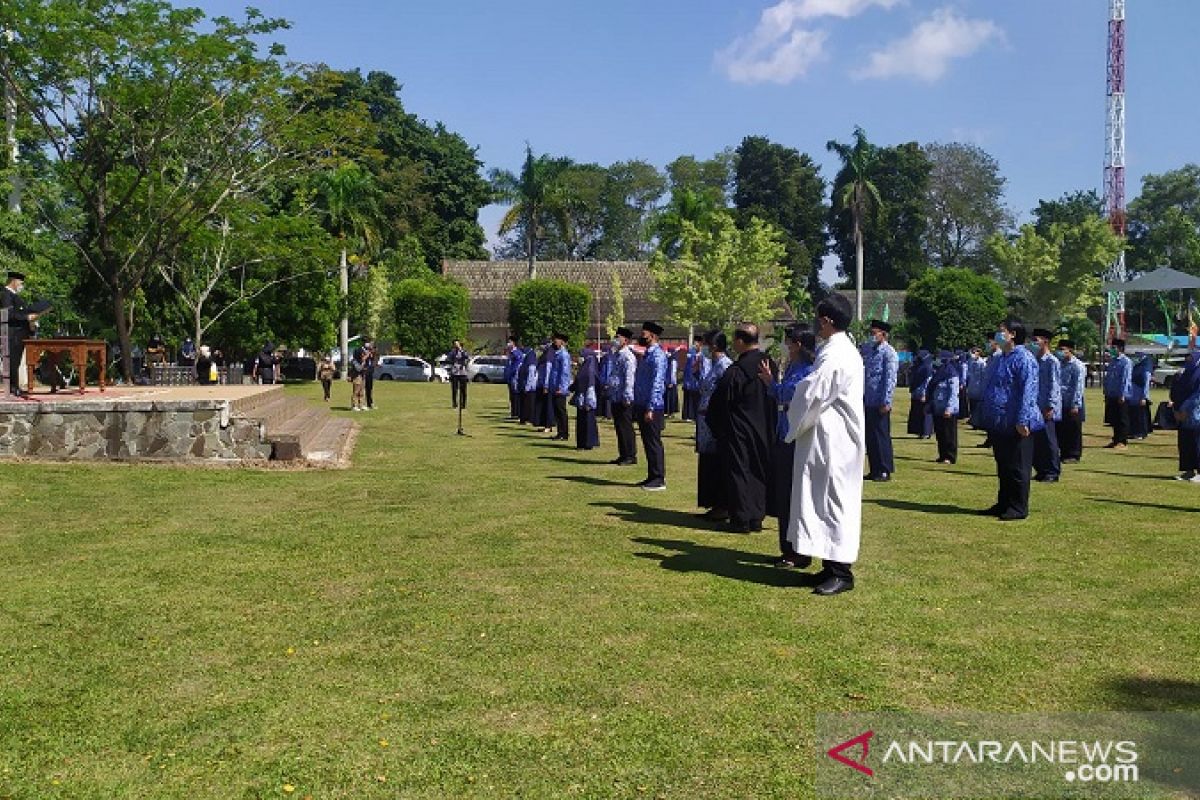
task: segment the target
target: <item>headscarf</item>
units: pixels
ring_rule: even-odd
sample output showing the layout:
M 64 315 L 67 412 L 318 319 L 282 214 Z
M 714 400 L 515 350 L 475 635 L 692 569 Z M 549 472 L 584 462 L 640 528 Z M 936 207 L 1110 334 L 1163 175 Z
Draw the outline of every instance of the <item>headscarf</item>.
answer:
M 1185 362 L 1183 370 L 1174 377 L 1169 393 L 1169 397 L 1174 407 L 1178 410 L 1188 398 L 1200 390 L 1200 351 L 1189 354 Z
M 577 391 L 581 394 L 585 393 L 590 388 L 594 388 L 596 384 L 598 369 L 598 361 L 595 352 L 589 349 L 582 350 L 582 362 L 576 377 L 576 383 Z

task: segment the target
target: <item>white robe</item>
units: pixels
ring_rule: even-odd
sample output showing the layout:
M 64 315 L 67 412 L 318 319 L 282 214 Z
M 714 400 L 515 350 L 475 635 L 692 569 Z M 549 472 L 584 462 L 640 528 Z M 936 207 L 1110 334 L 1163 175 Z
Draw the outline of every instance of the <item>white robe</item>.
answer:
M 835 333 L 818 351 L 813 371 L 797 386 L 789 406 L 787 441 L 795 441 L 795 457 L 788 539 L 797 553 L 843 563 L 857 561 L 861 532 L 863 472 L 865 452 L 864 391 L 864 367 L 860 354 L 846 333 Z

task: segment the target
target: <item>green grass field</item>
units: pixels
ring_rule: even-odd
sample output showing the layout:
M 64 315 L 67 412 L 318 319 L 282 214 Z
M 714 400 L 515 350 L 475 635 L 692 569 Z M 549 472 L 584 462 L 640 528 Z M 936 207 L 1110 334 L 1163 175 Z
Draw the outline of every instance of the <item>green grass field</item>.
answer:
M 1200 594 L 1197 590 L 1200 486 L 1175 481 L 1174 433 L 1159 433 L 1119 454 L 1104 450 L 1098 400 L 1093 396 L 1083 464 L 1066 467 L 1061 484 L 1034 485 L 1030 520 L 1009 524 L 968 514 L 994 501 L 993 461 L 964 428 L 958 466 L 935 465 L 933 443 L 897 436 L 897 480 L 865 486 L 865 530 L 856 591 L 833 598 L 815 598 L 794 574 L 773 569 L 774 531 L 740 537 L 705 528 L 693 516 L 695 468 L 687 424 L 671 423 L 667 435 L 668 492 L 651 495 L 630 487 L 645 471 L 601 464 L 615 455 L 611 427 L 602 426 L 602 449 L 585 454 L 502 421 L 507 397 L 500 386 L 472 386 L 466 438 L 457 436 L 446 386 L 377 384 L 378 412 L 354 415 L 364 425 L 351 469 L 336 471 L 269 471 L 110 465 L 0 464 L 0 675 L 0 798 L 107 798 L 812 797 L 817 713 L 849 710 L 916 709 L 1004 711 L 1200 709 Z M 317 401 L 318 387 L 289 388 Z M 334 406 L 349 405 L 344 383 Z

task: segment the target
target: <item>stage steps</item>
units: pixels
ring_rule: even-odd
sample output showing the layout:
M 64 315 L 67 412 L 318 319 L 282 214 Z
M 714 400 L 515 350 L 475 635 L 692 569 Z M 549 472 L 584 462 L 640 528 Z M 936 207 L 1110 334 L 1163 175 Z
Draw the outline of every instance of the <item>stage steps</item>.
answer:
M 272 461 L 296 463 L 303 462 L 323 466 L 347 466 L 358 427 L 351 419 L 333 416 L 324 408 L 280 391 L 273 391 L 260 396 L 257 402 L 233 409 L 235 414 L 259 422 L 264 440 L 272 445 Z

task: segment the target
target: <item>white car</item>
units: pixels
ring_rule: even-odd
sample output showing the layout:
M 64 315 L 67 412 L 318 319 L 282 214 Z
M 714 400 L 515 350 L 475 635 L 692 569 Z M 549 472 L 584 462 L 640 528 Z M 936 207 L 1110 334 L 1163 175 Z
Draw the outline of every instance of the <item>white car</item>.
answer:
M 475 356 L 470 360 L 467 370 L 468 379 L 473 382 L 488 382 L 503 383 L 508 361 L 507 357 L 501 356 Z
M 434 381 L 446 383 L 449 378 L 448 373 L 441 367 L 435 367 L 423 359 L 413 356 L 384 355 L 380 357 L 375 368 L 374 376 L 375 380 L 386 381 L 394 380 L 401 381 L 426 382 Z

